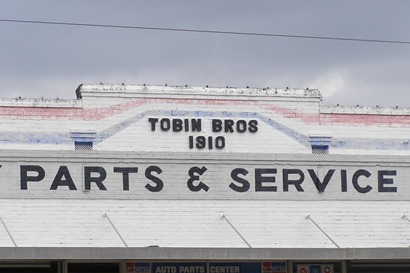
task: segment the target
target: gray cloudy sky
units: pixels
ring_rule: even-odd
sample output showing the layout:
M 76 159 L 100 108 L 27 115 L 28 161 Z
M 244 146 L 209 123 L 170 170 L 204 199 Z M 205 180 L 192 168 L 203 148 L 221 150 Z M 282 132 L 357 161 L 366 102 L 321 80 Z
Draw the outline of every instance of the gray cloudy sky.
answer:
M 214 86 L 231 86 L 316 88 L 320 90 L 325 104 L 403 106 L 410 107 L 410 45 L 263 37 L 102 28 L 11 23 L 0 22 L 0 97 L 21 97 L 75 98 L 75 90 L 80 83 L 120 83 L 161 85 L 166 83 L 171 85 Z M 349 0 L 341 1 L 317 0 L 283 1 L 265 0 L 214 0 L 200 1 L 74 0 L 66 1 L 44 0 L 0 0 L 0 19 L 12 19 L 157 27 L 198 29 L 300 35 L 410 41 L 410 0 Z

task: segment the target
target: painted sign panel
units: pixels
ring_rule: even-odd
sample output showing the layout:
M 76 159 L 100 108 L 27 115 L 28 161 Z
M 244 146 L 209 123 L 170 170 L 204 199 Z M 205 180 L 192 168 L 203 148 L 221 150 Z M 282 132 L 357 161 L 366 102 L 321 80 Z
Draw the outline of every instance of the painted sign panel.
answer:
M 0 158 L 0 197 L 13 198 L 31 198 L 136 199 L 214 199 L 225 200 L 229 199 L 270 200 L 410 200 L 410 184 L 406 182 L 410 177 L 410 164 L 382 162 L 369 164 L 365 162 L 357 161 L 309 162 L 306 155 L 304 160 L 295 161 L 293 156 L 274 160 L 264 158 L 248 159 L 214 159 L 205 157 L 201 159 L 180 158 L 162 159 L 160 154 L 153 158 L 151 154 L 140 157 L 129 154 L 114 159 L 98 158 L 71 158 L 63 154 L 59 157 L 40 160 L 25 158 L 23 162 L 18 159 Z
M 232 153 L 298 153 L 311 154 L 311 144 L 308 140 L 308 136 L 281 124 L 269 117 L 257 112 L 253 109 L 249 112 L 240 107 L 236 110 L 229 111 L 225 109 L 218 111 L 214 108 L 203 111 L 199 110 L 195 111 L 180 111 L 176 110 L 166 111 L 150 110 L 140 113 L 133 117 L 100 132 L 96 132 L 94 143 L 97 150 L 138 151 L 165 151 L 218 154 L 227 152 Z M 71 139 L 64 142 L 72 141 Z

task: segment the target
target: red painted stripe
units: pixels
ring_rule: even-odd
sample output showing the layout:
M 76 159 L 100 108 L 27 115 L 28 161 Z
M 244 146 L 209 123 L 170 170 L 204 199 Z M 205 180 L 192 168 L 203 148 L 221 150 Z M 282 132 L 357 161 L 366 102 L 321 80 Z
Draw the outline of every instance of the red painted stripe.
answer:
M 81 120 L 100 120 L 129 110 L 135 107 L 147 104 L 162 104 L 160 103 L 169 104 L 204 105 L 213 105 L 217 106 L 232 105 L 255 105 L 260 103 L 238 100 L 221 100 L 193 99 L 154 98 L 141 98 L 127 102 L 106 107 L 92 109 L 76 108 L 64 108 L 42 107 L 22 107 L 4 106 L 0 107 L 0 116 L 4 116 L 20 119 L 28 119 L 41 117 L 43 119 L 58 119 Z
M 371 114 L 321 114 L 321 124 L 344 124 L 367 125 L 410 125 L 410 115 L 393 115 Z
M 101 120 L 114 115 L 122 113 L 136 107 L 148 104 L 180 104 L 191 105 L 240 106 L 252 106 L 258 109 L 265 109 L 281 115 L 286 118 L 293 119 L 297 119 L 305 123 L 312 124 L 318 124 L 337 125 L 341 124 L 362 125 L 405 125 L 410 124 L 410 115 L 394 115 L 372 114 L 337 114 L 329 113 L 325 114 L 313 113 L 304 113 L 301 111 L 279 106 L 272 106 L 256 101 L 234 100 L 218 100 L 196 99 L 151 98 L 140 98 L 135 100 L 106 107 L 90 109 L 78 108 L 29 107 L 20 107 L 0 106 L 0 117 L 12 117 L 17 119 L 26 120 L 42 118 L 43 119 L 74 120 Z
M 40 117 L 43 119 L 53 119 L 84 120 L 100 120 L 128 110 L 135 107 L 148 103 L 143 100 L 134 100 L 129 102 L 119 104 L 101 108 L 90 109 L 78 108 L 64 108 L 42 107 L 12 107 L 6 106 L 0 107 L 0 116 L 4 116 L 11 117 L 24 120 L 33 119 Z

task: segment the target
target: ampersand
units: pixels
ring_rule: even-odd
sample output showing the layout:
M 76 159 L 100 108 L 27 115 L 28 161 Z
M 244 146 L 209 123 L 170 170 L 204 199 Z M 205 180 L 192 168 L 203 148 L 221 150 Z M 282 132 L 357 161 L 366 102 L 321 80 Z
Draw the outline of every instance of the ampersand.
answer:
M 195 166 L 191 168 L 190 169 L 188 173 L 190 177 L 191 178 L 187 181 L 187 185 L 189 189 L 193 192 L 197 192 L 205 189 L 206 193 L 209 189 L 209 187 L 204 183 L 200 181 L 200 175 L 203 175 L 207 169 L 204 165 L 202 168 Z M 194 183 L 195 181 L 199 181 L 199 182 L 196 186 Z

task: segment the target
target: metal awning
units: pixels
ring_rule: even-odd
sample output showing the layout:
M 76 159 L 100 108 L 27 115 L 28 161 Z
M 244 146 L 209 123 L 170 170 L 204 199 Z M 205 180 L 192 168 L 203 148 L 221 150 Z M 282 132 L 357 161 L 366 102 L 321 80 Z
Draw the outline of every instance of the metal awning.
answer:
M 410 248 L 338 248 L 332 249 L 322 248 L 318 249 L 308 248 L 284 248 L 282 249 L 274 248 L 168 248 L 154 247 L 142 248 L 111 247 L 107 248 L 85 247 L 2 247 L 0 250 L 0 260 L 58 260 L 62 259 L 73 260 L 322 260 L 326 261 L 335 260 L 350 260 L 354 261 L 365 260 L 399 260 L 410 259 Z
M 73 248 L 83 251 L 87 249 L 101 253 L 106 249 L 116 249 L 121 252 L 132 249 L 144 254 L 156 251 L 155 257 L 162 258 L 162 252 L 188 249 L 187 256 L 191 255 L 190 248 L 200 257 L 209 258 L 208 249 L 223 253 L 217 257 L 231 257 L 224 254 L 233 252 L 232 257 L 245 252 L 249 259 L 259 258 L 255 253 L 274 253 L 270 257 L 310 257 L 302 253 L 323 253 L 323 258 L 336 252 L 339 257 L 355 257 L 357 249 L 368 249 L 375 253 L 381 249 L 388 254 L 390 249 L 408 249 L 410 245 L 410 222 L 406 219 L 410 206 L 410 201 L 314 201 L 224 200 L 86 200 L 68 199 L 64 200 L 50 199 L 0 199 L 0 248 L 7 249 L 52 250 L 58 253 Z M 259 250 L 252 252 L 251 247 Z

